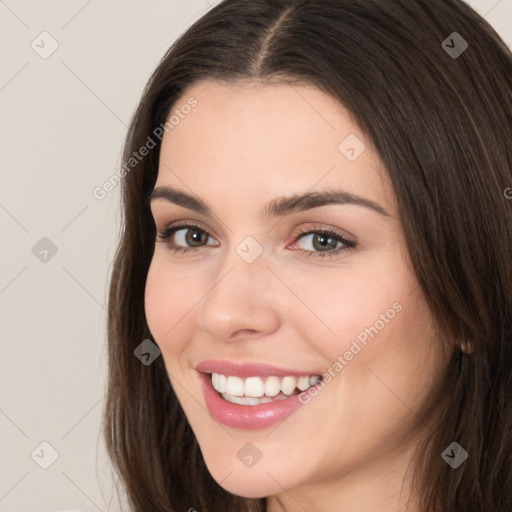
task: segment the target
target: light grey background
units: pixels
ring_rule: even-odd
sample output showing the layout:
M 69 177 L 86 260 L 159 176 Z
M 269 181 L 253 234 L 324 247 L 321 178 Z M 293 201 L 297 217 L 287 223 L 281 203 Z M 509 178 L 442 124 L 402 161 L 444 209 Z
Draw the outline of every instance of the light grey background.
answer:
M 1 155 L 0 221 L 2 241 L 0 283 L 1 354 L 0 359 L 0 512 L 119 511 L 119 505 L 100 433 L 106 374 L 106 313 L 107 285 L 118 235 L 118 188 L 101 200 L 93 198 L 92 189 L 102 185 L 121 165 L 121 149 L 127 126 L 148 77 L 168 47 L 189 26 L 218 1 L 194 0 L 108 0 L 0 1 L 0 125 Z M 512 0 L 470 0 L 470 4 L 491 23 L 512 47 Z M 49 443 L 58 456 L 46 470 L 40 466 L 51 462 L 53 450 L 42 442 Z M 53 255 L 43 240 L 47 237 L 58 251 Z M 47 57 L 54 44 L 59 47 Z

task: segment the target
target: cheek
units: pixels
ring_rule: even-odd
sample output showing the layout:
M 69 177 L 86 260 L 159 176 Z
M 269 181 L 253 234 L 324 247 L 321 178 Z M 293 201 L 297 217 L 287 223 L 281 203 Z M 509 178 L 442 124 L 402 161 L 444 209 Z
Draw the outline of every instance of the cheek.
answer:
M 148 272 L 145 290 L 145 301 L 144 303 L 146 319 L 150 330 L 155 340 L 158 341 L 164 332 L 164 322 L 166 308 L 172 313 L 173 307 L 167 308 L 165 304 L 169 305 L 169 296 L 168 289 L 163 279 L 158 279 L 159 275 L 155 267 L 154 261 L 152 262 Z
M 146 281 L 145 294 L 145 311 L 147 323 L 153 338 L 163 352 L 181 350 L 176 341 L 185 338 L 177 334 L 186 324 L 186 316 L 197 300 L 197 295 L 191 288 L 189 283 L 187 287 L 186 281 L 179 273 L 173 272 L 171 267 L 162 263 L 158 259 L 154 259 L 151 264 Z
M 406 271 L 391 262 L 387 262 L 387 271 L 382 273 L 378 261 L 357 267 L 334 269 L 328 273 L 318 274 L 318 279 L 314 279 L 311 274 L 302 276 L 294 289 L 298 297 L 302 298 L 309 311 L 296 305 L 289 311 L 301 324 L 305 339 L 311 340 L 328 360 L 335 361 L 337 356 L 350 349 L 355 339 L 363 348 L 369 339 L 385 337 L 380 333 L 390 332 L 402 322 L 404 304 L 410 291 L 414 286 L 414 282 Z

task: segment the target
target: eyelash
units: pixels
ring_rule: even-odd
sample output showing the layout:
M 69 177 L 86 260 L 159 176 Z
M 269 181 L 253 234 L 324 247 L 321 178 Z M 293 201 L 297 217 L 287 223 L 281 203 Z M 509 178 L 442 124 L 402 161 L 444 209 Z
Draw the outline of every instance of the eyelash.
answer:
M 305 236 L 311 234 L 320 234 L 327 235 L 333 238 L 338 242 L 342 242 L 344 246 L 326 251 L 310 251 L 302 249 L 297 249 L 301 254 L 308 253 L 308 257 L 315 255 L 314 257 L 332 257 L 349 250 L 358 247 L 354 241 L 349 240 L 334 230 L 330 229 L 322 229 L 314 227 L 313 229 L 309 229 L 301 230 L 294 234 L 294 243 Z M 197 225 L 186 222 L 167 226 L 157 234 L 158 238 L 157 242 L 168 242 L 174 233 L 185 228 L 193 228 L 204 233 L 208 233 Z M 173 249 L 175 254 L 178 252 L 185 253 L 195 253 L 203 247 L 186 248 L 181 246 L 171 245 L 171 249 Z

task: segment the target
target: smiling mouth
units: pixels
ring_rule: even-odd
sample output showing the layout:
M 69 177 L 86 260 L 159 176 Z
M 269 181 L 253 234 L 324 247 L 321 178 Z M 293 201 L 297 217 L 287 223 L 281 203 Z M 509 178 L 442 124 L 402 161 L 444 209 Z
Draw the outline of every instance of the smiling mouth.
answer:
M 297 395 L 318 383 L 321 379 L 319 375 L 289 376 L 279 377 L 275 376 L 261 377 L 256 376 L 244 378 L 216 373 L 211 373 L 210 377 L 213 388 L 217 391 L 224 400 L 231 403 L 242 405 L 257 405 L 272 402 L 279 400 L 284 400 Z

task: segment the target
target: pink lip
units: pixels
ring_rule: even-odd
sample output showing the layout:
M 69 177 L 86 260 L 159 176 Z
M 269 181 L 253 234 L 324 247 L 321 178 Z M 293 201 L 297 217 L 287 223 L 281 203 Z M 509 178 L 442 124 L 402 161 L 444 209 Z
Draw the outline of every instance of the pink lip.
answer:
M 196 365 L 195 369 L 200 372 L 205 373 L 218 373 L 229 376 L 236 376 L 242 378 L 257 376 L 265 377 L 272 376 L 282 377 L 289 376 L 305 376 L 322 375 L 317 373 L 309 371 L 300 371 L 276 367 L 271 365 L 251 363 L 245 364 L 241 364 L 223 360 L 205 360 Z
M 213 387 L 209 373 L 201 373 L 200 371 L 199 376 L 208 409 L 215 420 L 224 425 L 230 427 L 248 430 L 260 429 L 272 426 L 283 421 L 292 413 L 303 405 L 299 400 L 300 394 L 291 397 L 287 399 L 251 406 L 231 403 L 223 399 L 221 396 Z

